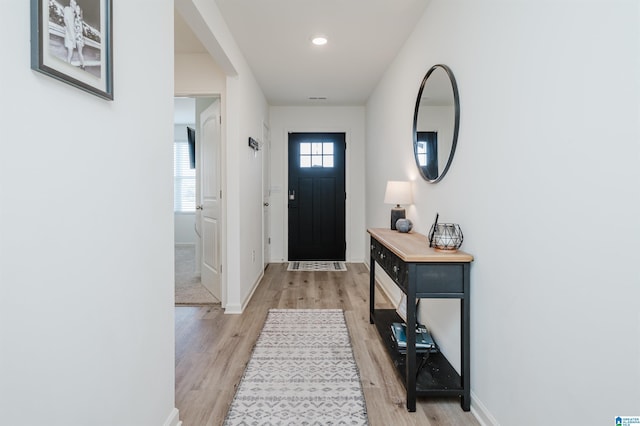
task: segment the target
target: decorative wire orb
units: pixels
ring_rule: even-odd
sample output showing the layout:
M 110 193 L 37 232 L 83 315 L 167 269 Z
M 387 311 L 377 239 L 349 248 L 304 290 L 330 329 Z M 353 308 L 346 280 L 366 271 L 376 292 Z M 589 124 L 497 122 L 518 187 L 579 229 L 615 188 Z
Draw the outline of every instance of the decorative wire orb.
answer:
M 454 251 L 460 248 L 463 241 L 463 235 L 460 227 L 458 224 L 450 223 L 435 223 L 430 234 L 432 237 L 431 244 L 436 250 L 449 251 Z

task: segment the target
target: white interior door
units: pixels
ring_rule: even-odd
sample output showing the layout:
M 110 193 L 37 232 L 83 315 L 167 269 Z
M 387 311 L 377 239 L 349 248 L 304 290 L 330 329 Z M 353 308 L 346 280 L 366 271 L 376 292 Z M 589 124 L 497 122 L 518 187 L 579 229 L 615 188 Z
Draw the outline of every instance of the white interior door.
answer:
M 263 226 L 264 238 L 263 243 L 264 247 L 263 252 L 263 256 L 264 268 L 266 268 L 270 259 L 270 132 L 267 124 L 263 123 L 262 159 L 263 165 L 262 169 L 263 173 L 262 179 L 263 183 Z
M 198 206 L 201 211 L 200 218 L 201 242 L 201 282 L 217 299 L 222 301 L 221 281 L 221 228 L 221 150 L 220 103 L 218 99 L 200 114 L 199 138 L 200 182 L 200 205 Z

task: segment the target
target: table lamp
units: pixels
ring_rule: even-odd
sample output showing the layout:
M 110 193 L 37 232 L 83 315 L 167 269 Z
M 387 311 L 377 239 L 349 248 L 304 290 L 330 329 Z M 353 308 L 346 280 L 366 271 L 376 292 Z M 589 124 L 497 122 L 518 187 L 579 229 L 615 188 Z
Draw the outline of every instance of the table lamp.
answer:
M 405 210 L 400 204 L 412 204 L 411 183 L 408 181 L 388 181 L 385 192 L 384 203 L 389 204 L 393 204 L 397 205 L 391 210 L 391 229 L 396 231 L 396 223 L 398 219 L 406 217 Z

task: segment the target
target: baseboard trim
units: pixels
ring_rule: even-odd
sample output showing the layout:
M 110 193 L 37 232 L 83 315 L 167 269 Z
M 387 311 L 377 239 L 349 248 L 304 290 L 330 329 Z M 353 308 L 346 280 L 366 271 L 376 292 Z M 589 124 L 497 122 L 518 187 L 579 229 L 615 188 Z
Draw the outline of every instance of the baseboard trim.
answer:
M 498 422 L 483 403 L 481 402 L 473 391 L 471 391 L 471 412 L 481 425 L 482 426 L 499 426 Z
M 255 280 L 252 288 L 248 296 L 245 300 L 242 305 L 243 312 L 252 298 L 261 281 L 264 277 L 264 269 L 262 269 L 256 280 Z
M 239 304 L 226 304 L 224 308 L 224 313 L 227 314 L 242 314 L 243 312 L 242 306 Z
M 261 281 L 264 277 L 264 269 L 259 275 L 255 281 L 249 294 L 245 299 L 242 304 L 228 304 L 224 307 L 225 311 L 225 314 L 242 314 L 245 309 L 252 298 Z
M 163 426 L 182 426 L 182 422 L 179 419 L 179 411 L 177 408 L 173 408 L 173 409 L 166 421 L 163 424 Z

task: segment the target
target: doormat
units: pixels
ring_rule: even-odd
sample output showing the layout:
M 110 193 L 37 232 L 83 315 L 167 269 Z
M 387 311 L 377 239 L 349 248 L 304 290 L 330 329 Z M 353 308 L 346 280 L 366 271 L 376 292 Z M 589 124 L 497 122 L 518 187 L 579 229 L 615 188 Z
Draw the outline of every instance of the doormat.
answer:
M 347 271 L 346 263 L 339 261 L 293 261 L 289 263 L 287 271 Z
M 236 392 L 225 421 L 224 426 L 269 425 L 339 425 L 366 426 L 368 422 L 365 403 L 358 369 L 353 355 L 350 338 L 343 311 L 339 309 L 271 309 Z

